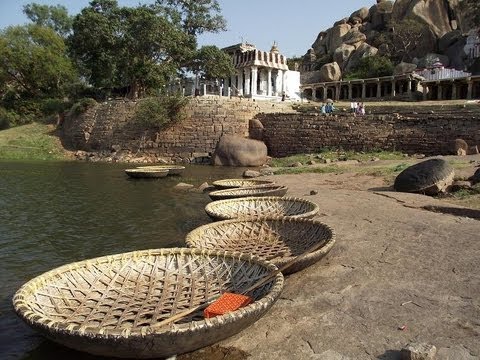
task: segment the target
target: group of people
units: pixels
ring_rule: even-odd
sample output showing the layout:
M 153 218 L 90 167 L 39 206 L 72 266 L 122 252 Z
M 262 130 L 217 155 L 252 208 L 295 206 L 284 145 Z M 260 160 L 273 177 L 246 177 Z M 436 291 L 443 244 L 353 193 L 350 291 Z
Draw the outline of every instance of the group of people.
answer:
M 334 103 L 328 102 L 326 103 L 324 103 L 321 108 L 321 113 L 325 115 L 330 114 L 332 114 L 335 109 L 336 111 L 336 109 L 333 104 Z
M 354 115 L 365 115 L 365 106 L 363 102 L 361 103 L 353 101 L 352 101 L 350 105 L 351 111 Z

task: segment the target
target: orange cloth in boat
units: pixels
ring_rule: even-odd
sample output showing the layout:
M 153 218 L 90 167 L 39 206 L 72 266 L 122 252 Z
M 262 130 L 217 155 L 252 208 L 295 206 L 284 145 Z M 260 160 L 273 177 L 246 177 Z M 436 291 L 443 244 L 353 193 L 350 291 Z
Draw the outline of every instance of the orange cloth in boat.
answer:
M 234 311 L 251 303 L 253 300 L 251 297 L 239 294 L 229 293 L 224 293 L 215 301 L 206 308 L 204 310 L 204 314 L 205 318 L 211 318 L 216 316 L 221 315 Z

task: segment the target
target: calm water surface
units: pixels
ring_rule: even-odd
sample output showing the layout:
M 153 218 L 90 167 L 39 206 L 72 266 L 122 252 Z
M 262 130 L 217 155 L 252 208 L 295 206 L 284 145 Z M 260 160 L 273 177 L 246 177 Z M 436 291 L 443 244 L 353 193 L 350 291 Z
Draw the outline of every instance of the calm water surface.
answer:
M 182 176 L 153 180 L 130 180 L 122 171 L 129 166 L 121 165 L 64 162 L 21 163 L 0 161 L 0 359 L 69 359 L 96 360 L 101 358 L 73 351 L 45 340 L 27 327 L 13 312 L 11 299 L 15 291 L 24 283 L 33 277 L 63 264 L 95 257 L 142 249 L 183 246 L 184 236 L 196 227 L 210 221 L 203 209 L 209 201 L 208 195 L 200 193 L 180 192 L 172 189 L 179 181 L 196 185 L 222 178 L 240 177 L 244 169 L 203 166 L 189 166 Z

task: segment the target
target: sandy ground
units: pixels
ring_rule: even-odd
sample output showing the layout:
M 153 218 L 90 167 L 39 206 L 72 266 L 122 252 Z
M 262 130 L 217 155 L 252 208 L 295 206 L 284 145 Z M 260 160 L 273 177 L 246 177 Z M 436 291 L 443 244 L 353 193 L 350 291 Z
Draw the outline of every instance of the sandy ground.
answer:
M 320 212 L 316 218 L 333 227 L 337 234 L 337 242 L 327 257 L 316 264 L 287 278 L 282 296 L 268 313 L 251 327 L 211 348 L 201 350 L 178 359 L 393 359 L 400 359 L 400 349 L 410 342 L 427 343 L 438 347 L 438 359 L 480 359 L 480 210 L 464 208 L 450 203 L 448 199 L 437 199 L 421 195 L 398 193 L 389 190 L 384 178 L 349 173 L 344 174 L 310 174 L 273 176 L 276 182 L 290 187 L 288 195 L 305 197 L 319 204 Z M 480 163 L 480 155 L 464 159 L 467 165 L 456 173 L 472 174 Z M 319 191 L 317 195 L 310 195 L 311 190 Z

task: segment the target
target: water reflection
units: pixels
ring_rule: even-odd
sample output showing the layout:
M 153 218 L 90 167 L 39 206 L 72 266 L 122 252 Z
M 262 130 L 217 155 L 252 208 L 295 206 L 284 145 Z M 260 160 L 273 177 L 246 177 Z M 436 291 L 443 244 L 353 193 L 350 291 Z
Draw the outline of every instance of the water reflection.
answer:
M 13 312 L 10 299 L 19 286 L 33 277 L 60 265 L 90 258 L 129 251 L 153 248 L 182 246 L 186 233 L 198 226 L 210 221 L 202 208 L 210 201 L 207 194 L 193 192 L 180 192 L 172 188 L 179 182 L 187 182 L 198 186 L 205 181 L 210 182 L 222 178 L 239 177 L 245 169 L 202 166 L 188 166 L 182 177 L 172 177 L 154 180 L 130 180 L 124 173 L 125 165 L 97 164 L 71 162 L 33 163 L 1 162 L 0 167 L 0 351 L 1 359 L 101 359 L 70 350 L 45 341 L 20 321 Z

